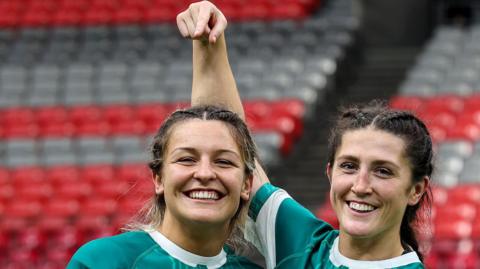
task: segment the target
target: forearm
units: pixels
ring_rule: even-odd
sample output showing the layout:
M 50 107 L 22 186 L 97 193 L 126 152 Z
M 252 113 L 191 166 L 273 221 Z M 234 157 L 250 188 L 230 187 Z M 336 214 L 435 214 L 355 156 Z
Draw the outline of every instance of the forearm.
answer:
M 214 44 L 200 40 L 193 40 L 193 70 L 192 93 L 191 105 L 217 105 L 225 107 L 237 113 L 243 119 L 245 119 L 244 112 L 230 65 L 228 59 L 226 43 L 223 33 Z

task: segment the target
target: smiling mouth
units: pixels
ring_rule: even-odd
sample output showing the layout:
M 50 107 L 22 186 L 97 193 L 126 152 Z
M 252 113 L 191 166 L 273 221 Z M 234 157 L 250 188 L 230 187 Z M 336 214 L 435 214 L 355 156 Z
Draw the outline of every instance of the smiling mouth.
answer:
M 193 190 L 185 193 L 185 195 L 189 197 L 190 199 L 201 200 L 207 200 L 216 201 L 221 199 L 224 195 L 221 193 L 217 191 L 211 190 Z
M 366 213 L 374 211 L 374 210 L 378 208 L 368 204 L 349 201 L 347 202 L 348 207 L 356 212 L 362 213 Z

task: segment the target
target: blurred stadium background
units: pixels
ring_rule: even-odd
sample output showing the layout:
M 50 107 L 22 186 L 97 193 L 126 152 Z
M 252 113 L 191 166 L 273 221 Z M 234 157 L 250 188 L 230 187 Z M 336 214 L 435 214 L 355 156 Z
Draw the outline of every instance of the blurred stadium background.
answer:
M 75 250 L 89 239 L 116 234 L 153 191 L 146 164 L 150 139 L 164 118 L 174 109 L 189 105 L 191 81 L 191 43 L 181 38 L 174 23 L 176 14 L 188 6 L 191 0 L 0 0 L 0 268 L 63 268 Z M 435 140 L 437 167 L 434 178 L 434 204 L 430 229 L 420 233 L 427 253 L 427 268 L 480 268 L 480 25 L 478 21 L 480 5 L 477 1 L 417 0 L 397 1 L 311 0 L 214 0 L 230 21 L 227 36 L 231 62 L 245 106 L 248 122 L 273 181 L 322 218 L 337 226 L 335 216 L 328 202 L 328 182 L 324 174 L 328 131 L 338 106 L 379 98 L 387 100 L 392 107 L 413 110 L 425 120 Z

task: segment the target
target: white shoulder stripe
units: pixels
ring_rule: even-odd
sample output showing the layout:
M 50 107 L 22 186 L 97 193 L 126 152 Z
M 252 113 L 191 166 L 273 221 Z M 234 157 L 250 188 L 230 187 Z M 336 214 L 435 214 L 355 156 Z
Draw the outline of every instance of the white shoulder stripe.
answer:
M 275 268 L 276 264 L 276 253 L 275 230 L 277 214 L 280 206 L 283 201 L 288 198 L 291 198 L 287 192 L 280 189 L 274 192 L 267 200 L 260 210 L 256 220 L 256 230 L 258 234 L 261 245 L 260 251 L 264 256 L 266 260 L 267 269 L 271 269 Z

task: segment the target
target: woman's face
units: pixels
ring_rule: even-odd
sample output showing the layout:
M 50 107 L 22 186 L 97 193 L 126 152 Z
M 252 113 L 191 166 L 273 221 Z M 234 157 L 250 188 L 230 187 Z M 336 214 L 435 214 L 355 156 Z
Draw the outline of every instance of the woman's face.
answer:
M 226 125 L 219 121 L 193 119 L 175 125 L 170 136 L 165 154 L 160 178 L 155 179 L 156 193 L 163 193 L 166 205 L 163 222 L 182 224 L 216 224 L 223 225 L 228 224 L 239 208 L 240 199 L 248 201 L 251 188 L 251 177 L 245 178 L 245 166 L 238 146 Z
M 342 142 L 336 153 L 333 166 L 329 166 L 327 170 L 331 183 L 330 199 L 340 223 L 340 232 L 354 238 L 373 238 L 379 236 L 398 240 L 401 222 L 407 205 L 413 205 L 418 202 L 424 189 L 423 183 L 412 184 L 410 164 L 405 155 L 405 144 L 402 138 L 386 132 L 369 128 L 345 132 L 342 138 Z

